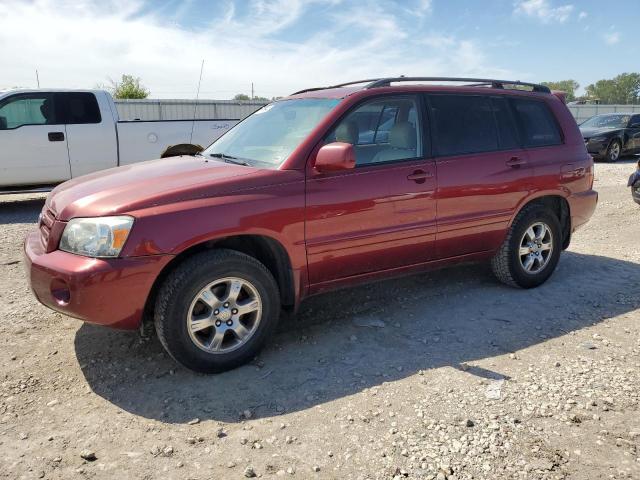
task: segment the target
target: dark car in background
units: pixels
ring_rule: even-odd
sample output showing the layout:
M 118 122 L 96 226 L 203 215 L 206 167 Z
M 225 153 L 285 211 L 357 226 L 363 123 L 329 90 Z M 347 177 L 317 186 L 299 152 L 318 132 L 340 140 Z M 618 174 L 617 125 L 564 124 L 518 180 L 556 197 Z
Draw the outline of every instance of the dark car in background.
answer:
M 596 159 L 602 159 L 613 162 L 617 161 L 621 156 L 640 153 L 640 114 L 626 113 L 611 113 L 594 116 L 582 123 L 579 127 L 584 139 L 588 152 Z

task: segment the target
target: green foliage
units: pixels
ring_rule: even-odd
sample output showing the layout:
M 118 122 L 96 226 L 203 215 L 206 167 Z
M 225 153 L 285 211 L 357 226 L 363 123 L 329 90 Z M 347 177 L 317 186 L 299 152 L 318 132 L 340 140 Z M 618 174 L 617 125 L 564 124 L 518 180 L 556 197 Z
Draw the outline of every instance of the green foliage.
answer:
M 242 94 L 236 94 L 233 99 L 233 100 L 244 101 L 250 101 L 250 100 L 254 101 L 269 102 L 269 98 L 258 96 L 254 96 L 252 99 L 249 95 L 240 93 Z
M 597 82 L 586 87 L 586 91 L 588 99 L 597 99 L 603 104 L 635 104 L 640 103 L 640 73 L 623 73 L 612 79 L 604 79 Z
M 542 82 L 543 85 L 548 86 L 552 90 L 556 90 L 561 91 L 566 93 L 566 101 L 573 101 L 576 99 L 575 92 L 579 87 L 579 83 L 574 80 L 570 79 L 568 80 L 554 81 L 546 82 Z
M 134 77 L 130 75 L 123 74 L 120 82 L 111 80 L 111 86 L 109 89 L 113 97 L 117 99 L 143 99 L 148 97 L 151 92 L 140 83 L 140 78 Z

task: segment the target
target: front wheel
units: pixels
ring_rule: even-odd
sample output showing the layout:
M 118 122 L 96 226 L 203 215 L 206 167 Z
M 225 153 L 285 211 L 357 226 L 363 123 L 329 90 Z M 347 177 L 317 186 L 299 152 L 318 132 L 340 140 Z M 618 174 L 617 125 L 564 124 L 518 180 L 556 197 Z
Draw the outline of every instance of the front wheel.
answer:
M 176 268 L 166 279 L 158 293 L 155 312 L 155 324 L 159 339 L 169 354 L 178 362 L 192 370 L 204 373 L 213 373 L 228 370 L 250 361 L 259 351 L 275 328 L 280 312 L 279 294 L 277 283 L 267 268 L 253 257 L 231 250 L 214 250 L 195 255 Z
M 523 209 L 516 217 L 502 245 L 492 260 L 492 268 L 495 275 L 502 282 L 512 286 L 524 288 L 533 288 L 543 283 L 551 276 L 557 265 L 562 247 L 562 243 L 560 223 L 555 214 L 542 206 L 532 205 Z

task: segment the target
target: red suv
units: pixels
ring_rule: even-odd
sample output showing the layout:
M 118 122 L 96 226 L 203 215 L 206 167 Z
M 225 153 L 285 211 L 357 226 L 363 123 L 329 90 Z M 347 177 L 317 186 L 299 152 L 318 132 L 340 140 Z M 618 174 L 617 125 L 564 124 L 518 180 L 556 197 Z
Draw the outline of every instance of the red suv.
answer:
M 90 322 L 131 330 L 152 319 L 162 344 L 177 362 L 200 372 L 217 372 L 238 366 L 254 357 L 275 327 L 282 310 L 295 311 L 303 298 L 323 291 L 459 262 L 490 260 L 497 278 L 508 285 L 526 288 L 539 286 L 552 274 L 574 231 L 590 219 L 598 199 L 593 187 L 593 163 L 576 123 L 561 98 L 542 85 L 499 80 L 400 77 L 380 79 L 305 90 L 260 108 L 196 157 L 183 156 L 120 167 L 71 180 L 57 187 L 47 198 L 37 230 L 28 235 L 25 246 L 32 289 L 40 302 L 60 312 Z

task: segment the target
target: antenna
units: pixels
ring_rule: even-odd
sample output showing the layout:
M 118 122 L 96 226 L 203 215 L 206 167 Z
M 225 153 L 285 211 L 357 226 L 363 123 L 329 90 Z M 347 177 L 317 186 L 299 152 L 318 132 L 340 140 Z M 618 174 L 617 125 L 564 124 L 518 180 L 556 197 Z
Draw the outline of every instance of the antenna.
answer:
M 203 58 L 201 65 L 200 75 L 198 85 L 193 115 L 192 124 L 189 143 L 191 144 L 192 142 L 193 133 L 195 125 L 196 115 L 199 97 L 200 88 L 201 84 L 202 77 L 204 64 L 204 60 Z
M 38 71 L 37 69 L 35 70 L 37 83 L 37 88 L 40 88 L 40 84 L 39 79 Z

